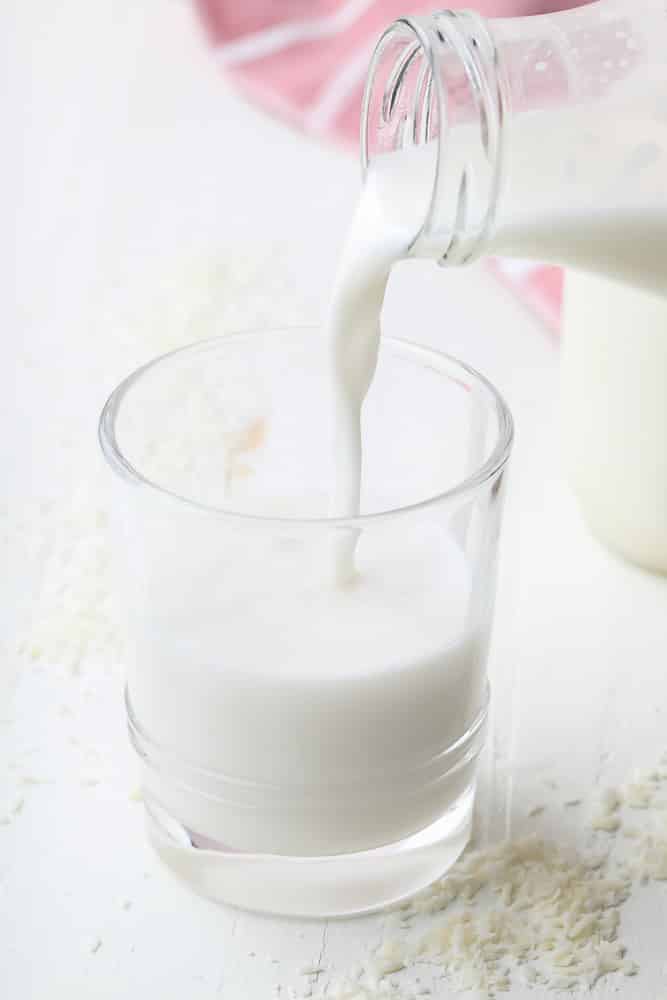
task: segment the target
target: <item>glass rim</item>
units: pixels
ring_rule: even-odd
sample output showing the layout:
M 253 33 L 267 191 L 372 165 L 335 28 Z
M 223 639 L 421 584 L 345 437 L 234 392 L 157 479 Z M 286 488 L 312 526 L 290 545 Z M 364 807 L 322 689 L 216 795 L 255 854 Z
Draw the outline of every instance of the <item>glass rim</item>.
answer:
M 456 381 L 447 368 L 453 368 L 464 374 L 481 388 L 493 406 L 498 423 L 495 443 L 485 461 L 449 489 L 404 506 L 351 517 L 280 517 L 244 512 L 228 507 L 207 504 L 169 489 L 145 475 L 126 458 L 116 436 L 116 422 L 125 398 L 146 374 L 164 363 L 181 355 L 192 354 L 232 341 L 249 340 L 262 336 L 313 333 L 317 328 L 313 326 L 278 326 L 236 331 L 197 341 L 157 356 L 128 374 L 109 395 L 102 409 L 98 424 L 98 439 L 102 453 L 113 472 L 132 485 L 145 487 L 181 505 L 196 511 L 247 525 L 308 529 L 340 529 L 358 528 L 428 511 L 433 508 L 458 504 L 496 478 L 508 462 L 514 438 L 514 422 L 510 411 L 502 395 L 490 381 L 475 369 L 447 353 L 419 345 L 402 338 L 381 337 L 380 351 L 388 347 L 404 357 L 413 357 L 425 367 Z

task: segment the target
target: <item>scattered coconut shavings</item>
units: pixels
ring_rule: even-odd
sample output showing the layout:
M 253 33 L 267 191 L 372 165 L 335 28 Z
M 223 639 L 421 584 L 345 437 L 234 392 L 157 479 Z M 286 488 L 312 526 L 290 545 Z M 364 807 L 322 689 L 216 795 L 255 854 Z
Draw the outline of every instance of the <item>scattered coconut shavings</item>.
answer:
M 595 801 L 596 828 L 614 834 L 622 827 L 624 809 L 636 809 L 634 787 L 643 802 L 643 827 L 626 826 L 622 836 L 609 838 L 604 853 L 576 852 L 534 836 L 466 854 L 445 876 L 386 917 L 383 942 L 365 959 L 357 980 L 351 976 L 325 984 L 314 996 L 331 1000 L 413 1000 L 429 991 L 395 987 L 394 974 L 410 973 L 424 963 L 441 969 L 444 982 L 455 993 L 475 991 L 477 996 L 494 997 L 511 991 L 518 983 L 556 991 L 588 990 L 607 976 L 636 976 L 638 969 L 619 937 L 622 907 L 636 882 L 667 881 L 667 813 L 661 809 L 658 797 L 667 778 L 662 767 L 635 777 L 622 791 L 607 788 Z M 632 849 L 623 851 L 627 836 L 631 838 Z M 643 794 L 647 784 L 652 794 Z
M 556 846 L 534 837 L 487 851 L 470 854 L 458 866 L 452 877 L 430 887 L 425 898 L 444 895 L 447 910 L 472 881 L 476 896 L 484 896 L 475 912 L 465 905 L 421 935 L 411 944 L 411 957 L 425 955 L 444 966 L 449 984 L 459 991 L 475 989 L 491 996 L 510 989 L 513 968 L 524 965 L 536 982 L 558 982 L 558 988 L 592 985 L 606 972 L 597 944 L 614 939 L 618 924 L 617 908 L 628 897 L 631 887 L 630 878 L 610 878 L 599 870 L 599 862 L 565 853 Z
M 366 967 L 365 971 L 373 986 L 377 987 L 383 978 L 404 969 L 408 962 L 409 957 L 402 946 L 402 940 L 387 940 L 382 944 Z
M 598 801 L 598 805 L 600 812 L 610 815 L 616 812 L 621 805 L 622 799 L 617 789 L 613 788 L 606 788 L 600 795 Z
M 599 795 L 590 822 L 591 829 L 611 833 L 617 832 L 621 826 L 621 819 L 617 814 L 623 799 L 616 788 L 607 788 Z
M 361 986 L 357 983 L 352 983 L 345 981 L 331 983 L 326 994 L 327 1000 L 413 1000 L 415 993 L 403 993 L 384 985 L 377 988 L 372 988 Z
M 300 967 L 297 973 L 302 976 L 317 976 L 325 971 L 325 967 L 316 963 L 312 964 L 307 964 Z
M 624 789 L 624 803 L 631 808 L 638 809 L 646 809 L 652 804 L 655 792 L 655 786 L 650 782 L 646 781 L 642 782 L 638 781 L 627 784 Z
M 516 971 L 522 969 L 524 981 L 557 989 L 589 988 L 610 972 L 632 975 L 637 969 L 625 956 L 625 948 L 616 938 L 620 919 L 618 909 L 631 892 L 631 877 L 613 877 L 601 868 L 600 858 L 586 858 L 563 851 L 554 845 L 534 837 L 467 854 L 447 875 L 402 908 L 413 919 L 436 915 L 427 929 L 384 941 L 364 966 L 362 989 L 344 983 L 339 993 L 329 990 L 326 995 L 334 1000 L 396 996 L 395 992 L 382 992 L 384 978 L 424 960 L 442 967 L 447 985 L 456 992 L 472 990 L 490 997 L 511 990 Z
M 626 868 L 633 877 L 643 882 L 652 881 L 667 881 L 667 818 L 664 813 L 652 823 L 650 829 L 637 832 L 633 838 L 633 849 L 631 858 L 626 862 Z
M 6 517 L 6 531 L 18 545 L 17 564 L 30 566 L 29 620 L 14 645 L 23 663 L 66 666 L 75 676 L 89 663 L 113 669 L 124 656 L 124 631 L 117 611 L 111 561 L 113 541 L 107 513 L 109 501 L 108 474 L 89 438 L 99 413 L 91 412 L 85 420 L 59 428 L 52 447 L 62 454 L 62 482 L 67 485 L 62 495 L 37 500 L 21 517 Z M 118 296 L 113 275 L 106 289 L 101 289 L 97 312 L 100 333 L 93 353 L 89 349 L 89 327 L 80 330 L 90 378 L 102 387 L 108 387 L 110 372 L 117 380 L 155 356 L 190 343 L 235 330 L 301 324 L 316 319 L 320 312 L 319 290 L 297 281 L 299 262 L 283 241 L 261 245 L 249 244 L 215 254 L 178 256 L 160 277 L 136 290 L 133 297 Z M 254 428 L 251 436 L 240 443 L 244 451 L 256 446 L 261 428 Z M 26 349 L 22 361 L 30 366 L 35 359 Z
M 17 817 L 22 812 L 25 802 L 24 796 L 19 796 L 14 799 L 5 813 L 0 819 L 0 825 L 7 826 L 11 824 L 15 817 Z
M 621 826 L 621 818 L 615 815 L 603 813 L 599 813 L 592 816 L 590 823 L 591 829 L 611 833 L 617 832 Z
M 100 505 L 104 502 L 93 482 L 85 482 L 80 485 L 67 502 L 48 508 L 42 516 L 41 530 L 50 536 L 49 554 L 44 560 L 28 633 L 18 644 L 19 654 L 33 662 L 59 663 L 75 674 L 79 673 L 86 658 L 106 665 L 118 662 L 123 652 L 122 630 L 119 625 L 114 603 L 110 564 L 112 547 L 107 517 Z
M 22 774 L 19 779 L 19 784 L 26 786 L 37 786 L 50 784 L 52 783 L 51 779 L 31 774 Z

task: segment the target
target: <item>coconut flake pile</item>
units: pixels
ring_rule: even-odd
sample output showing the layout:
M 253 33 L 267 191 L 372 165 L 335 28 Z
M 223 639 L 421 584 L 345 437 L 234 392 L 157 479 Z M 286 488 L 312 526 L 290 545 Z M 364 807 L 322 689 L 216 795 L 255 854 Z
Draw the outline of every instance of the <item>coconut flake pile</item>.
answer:
M 450 991 L 492 998 L 520 985 L 555 990 L 590 990 L 602 977 L 636 975 L 638 968 L 620 938 L 621 908 L 637 883 L 667 879 L 667 754 L 658 768 L 639 774 L 619 789 L 606 789 L 592 802 L 588 825 L 595 834 L 595 847 L 583 854 L 533 836 L 465 854 L 446 876 L 390 914 L 385 924 L 383 941 L 353 974 L 341 977 L 330 971 L 330 978 L 314 996 L 335 1000 L 414 1000 L 438 992 L 422 985 L 404 986 L 402 981 L 425 969 L 436 970 Z

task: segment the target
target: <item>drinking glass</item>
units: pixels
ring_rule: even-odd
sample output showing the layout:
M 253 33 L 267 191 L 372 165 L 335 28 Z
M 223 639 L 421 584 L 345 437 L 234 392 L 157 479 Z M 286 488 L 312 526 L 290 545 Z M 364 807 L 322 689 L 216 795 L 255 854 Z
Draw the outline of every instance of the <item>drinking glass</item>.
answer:
M 454 358 L 399 340 L 383 339 L 376 375 L 363 410 L 363 467 L 360 517 L 343 519 L 330 515 L 328 505 L 336 471 L 331 378 L 323 337 L 315 329 L 274 329 L 218 337 L 163 356 L 130 375 L 111 395 L 100 418 L 100 442 L 112 471 L 119 574 L 129 634 L 126 699 L 130 738 L 141 760 L 143 795 L 150 839 L 164 862 L 196 890 L 211 898 L 258 910 L 313 916 L 349 914 L 375 909 L 413 893 L 443 873 L 454 862 L 470 838 L 479 762 L 487 730 L 489 691 L 486 664 L 493 615 L 498 537 L 512 433 L 512 416 L 493 385 Z M 339 547 L 354 546 L 354 578 L 340 586 L 333 568 Z

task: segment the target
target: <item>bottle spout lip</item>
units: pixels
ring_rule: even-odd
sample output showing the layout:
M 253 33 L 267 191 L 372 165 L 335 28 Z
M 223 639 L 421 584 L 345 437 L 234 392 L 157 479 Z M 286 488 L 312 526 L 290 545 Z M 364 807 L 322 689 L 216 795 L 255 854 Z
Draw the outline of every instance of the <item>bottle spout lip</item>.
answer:
M 432 148 L 422 222 L 410 246 L 409 255 L 436 258 L 445 264 L 461 264 L 483 253 L 492 227 L 500 188 L 503 160 L 503 127 L 506 91 L 502 84 L 494 40 L 484 20 L 473 12 L 444 10 L 431 15 L 399 18 L 382 33 L 371 58 L 362 106 L 360 144 L 362 173 L 365 177 L 372 161 L 379 155 L 418 146 Z

